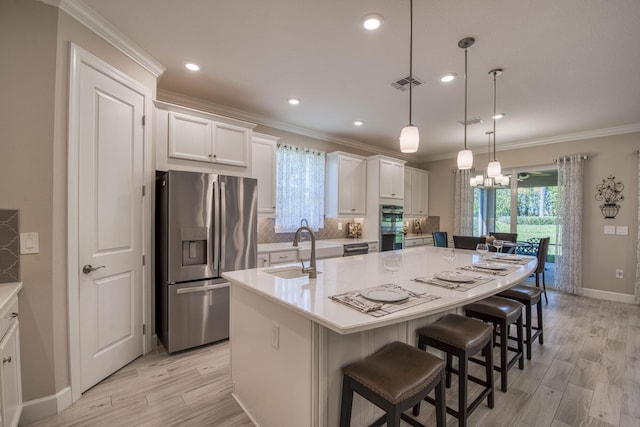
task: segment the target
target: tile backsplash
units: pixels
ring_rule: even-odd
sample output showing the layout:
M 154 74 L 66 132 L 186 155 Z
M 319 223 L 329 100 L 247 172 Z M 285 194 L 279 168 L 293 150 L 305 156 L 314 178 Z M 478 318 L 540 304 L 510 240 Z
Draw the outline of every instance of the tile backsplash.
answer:
M 260 218 L 258 221 L 258 243 L 272 243 L 289 242 L 293 241 L 294 233 L 275 233 L 275 220 L 272 218 Z M 354 221 L 353 219 L 345 218 L 326 218 L 324 228 L 318 230 L 316 234 L 316 238 L 321 239 L 338 239 L 347 237 L 346 224 Z M 423 234 L 430 234 L 434 231 L 439 231 L 439 217 L 428 217 L 426 218 L 420 218 Z M 404 220 L 409 222 L 409 233 L 415 233 L 414 228 L 415 218 L 409 218 Z M 338 230 L 338 222 L 343 224 L 342 230 Z M 366 227 L 366 223 L 362 227 Z
M 0 283 L 15 282 L 20 280 L 20 269 L 19 267 L 20 253 L 19 214 L 19 210 L 4 210 L 0 209 Z

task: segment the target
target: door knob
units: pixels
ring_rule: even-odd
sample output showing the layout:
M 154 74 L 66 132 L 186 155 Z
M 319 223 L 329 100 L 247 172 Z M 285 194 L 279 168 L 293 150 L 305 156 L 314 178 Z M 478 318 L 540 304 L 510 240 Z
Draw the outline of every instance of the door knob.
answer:
M 89 263 L 82 268 L 82 270 L 84 274 L 88 274 L 92 272 L 101 268 L 105 268 L 105 266 L 104 265 L 95 267 L 92 267 Z

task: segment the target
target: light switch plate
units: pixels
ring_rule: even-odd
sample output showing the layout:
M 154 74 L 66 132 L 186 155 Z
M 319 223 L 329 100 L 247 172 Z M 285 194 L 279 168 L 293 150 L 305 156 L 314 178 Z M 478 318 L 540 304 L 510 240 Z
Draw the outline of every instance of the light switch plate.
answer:
M 626 226 L 616 226 L 616 234 L 619 235 L 628 235 L 628 227 Z
M 26 233 L 20 233 L 20 254 L 32 254 L 39 253 L 39 237 L 38 232 L 30 232 Z
M 610 226 L 606 225 L 608 226 L 604 226 L 604 234 L 607 235 L 614 235 L 616 232 L 616 227 L 614 226 Z

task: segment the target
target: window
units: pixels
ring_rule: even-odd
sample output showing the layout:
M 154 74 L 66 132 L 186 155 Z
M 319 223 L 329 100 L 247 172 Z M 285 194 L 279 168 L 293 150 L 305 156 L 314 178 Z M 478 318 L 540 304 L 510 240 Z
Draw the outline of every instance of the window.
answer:
M 324 204 L 325 196 L 324 191 L 325 153 L 306 148 L 283 144 L 278 144 L 276 155 L 276 196 L 277 200 L 276 207 L 276 219 L 275 226 L 276 232 L 293 232 L 300 226 L 303 219 L 307 220 L 309 227 L 315 230 L 324 227 Z

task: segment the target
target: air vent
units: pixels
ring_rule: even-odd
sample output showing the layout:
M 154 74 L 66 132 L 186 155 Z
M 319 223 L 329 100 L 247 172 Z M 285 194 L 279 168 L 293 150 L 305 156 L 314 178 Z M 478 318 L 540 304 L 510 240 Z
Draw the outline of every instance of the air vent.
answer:
M 473 117 L 468 119 L 466 124 L 469 125 L 483 123 L 483 120 L 479 117 Z M 457 122 L 463 125 L 465 124 L 464 120 L 460 120 Z
M 408 90 L 410 81 L 412 81 L 413 87 L 416 87 L 424 83 L 415 77 L 414 76 L 412 80 L 410 76 L 405 77 L 400 79 L 392 83 L 391 82 L 391 86 L 398 90 L 402 91 L 406 91 Z

